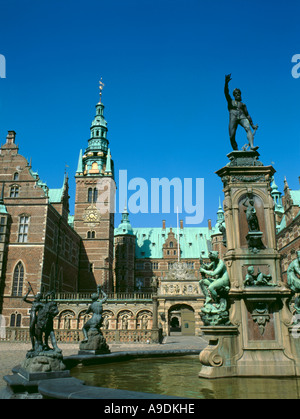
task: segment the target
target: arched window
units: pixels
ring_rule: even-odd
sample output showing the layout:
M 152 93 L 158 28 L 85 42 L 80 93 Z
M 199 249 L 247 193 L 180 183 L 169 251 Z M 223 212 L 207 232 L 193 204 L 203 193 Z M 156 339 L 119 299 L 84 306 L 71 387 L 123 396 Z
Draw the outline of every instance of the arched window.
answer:
M 22 296 L 23 289 L 24 275 L 24 267 L 22 263 L 23 262 L 19 262 L 16 267 L 14 271 L 13 278 L 13 283 L 12 296 Z
M 87 234 L 87 238 L 90 239 L 91 237 L 91 231 L 88 231 Z
M 94 188 L 93 193 L 93 202 L 96 203 L 98 198 L 98 192 L 97 188 Z
M 172 248 L 173 248 L 173 244 L 172 240 L 169 244 L 169 247 Z
M 16 321 L 16 315 L 14 312 L 12 315 L 11 313 L 10 320 L 10 327 L 15 327 Z
M 91 238 L 95 238 L 95 231 L 92 231 L 91 234 Z
M 10 327 L 15 327 L 16 318 L 16 314 L 13 313 L 10 318 Z
M 89 188 L 88 191 L 88 202 L 91 203 L 92 203 L 93 196 L 93 192 L 92 188 Z
M 14 181 L 18 181 L 19 179 L 19 173 L 17 172 L 15 172 L 13 178 Z
M 13 313 L 10 318 L 10 327 L 20 327 L 21 325 L 21 314 Z
M 17 314 L 16 319 L 16 327 L 20 327 L 21 325 L 21 314 Z
M 88 202 L 91 203 L 96 203 L 98 198 L 98 192 L 97 188 L 88 188 Z M 98 169 L 98 165 L 97 163 L 93 163 L 93 165 L 96 164 Z M 93 169 L 93 166 L 92 167 Z

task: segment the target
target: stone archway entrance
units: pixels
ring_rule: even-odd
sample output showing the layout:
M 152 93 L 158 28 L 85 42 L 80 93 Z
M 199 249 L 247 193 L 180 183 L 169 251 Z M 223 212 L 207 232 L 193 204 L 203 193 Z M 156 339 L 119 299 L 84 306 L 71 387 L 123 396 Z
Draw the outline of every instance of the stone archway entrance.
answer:
M 195 315 L 194 310 L 191 306 L 184 304 L 177 304 L 169 308 L 168 315 L 169 334 L 180 334 L 186 336 L 195 336 Z

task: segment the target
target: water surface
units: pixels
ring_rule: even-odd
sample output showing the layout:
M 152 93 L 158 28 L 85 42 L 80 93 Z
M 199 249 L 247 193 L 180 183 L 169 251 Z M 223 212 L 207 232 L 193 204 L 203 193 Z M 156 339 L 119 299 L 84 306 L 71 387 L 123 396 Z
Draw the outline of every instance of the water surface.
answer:
M 197 377 L 201 367 L 198 355 L 188 356 L 139 359 L 123 362 L 118 362 L 100 365 L 86 366 L 78 366 L 70 371 L 72 376 L 85 381 L 86 385 L 159 394 L 170 396 L 176 396 L 199 399 L 300 399 L 300 379 L 292 378 L 236 378 L 206 379 Z

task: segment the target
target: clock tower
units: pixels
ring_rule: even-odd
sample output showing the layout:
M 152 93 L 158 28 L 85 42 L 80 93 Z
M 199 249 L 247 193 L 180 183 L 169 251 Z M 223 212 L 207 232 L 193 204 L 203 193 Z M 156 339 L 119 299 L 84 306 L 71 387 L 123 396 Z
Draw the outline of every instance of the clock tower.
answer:
M 79 260 L 79 278 L 78 285 L 79 291 L 95 291 L 97 285 L 101 285 L 105 291 L 112 292 L 113 284 L 113 248 L 114 226 L 114 208 L 115 190 L 114 171 L 107 136 L 107 123 L 104 117 L 104 106 L 101 101 L 103 84 L 101 80 L 100 85 L 100 99 L 96 106 L 96 114 L 90 128 L 91 132 L 87 147 L 84 152 L 80 151 L 77 170 L 75 175 L 76 183 L 76 190 L 74 224 L 74 228 L 82 239 Z

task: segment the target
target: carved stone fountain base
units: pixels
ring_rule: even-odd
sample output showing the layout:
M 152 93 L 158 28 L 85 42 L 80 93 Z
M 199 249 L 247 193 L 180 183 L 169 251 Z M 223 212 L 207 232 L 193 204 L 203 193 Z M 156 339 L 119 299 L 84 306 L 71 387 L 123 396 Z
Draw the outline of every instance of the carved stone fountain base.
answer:
M 110 350 L 102 333 L 96 330 L 89 330 L 88 335 L 88 341 L 84 342 L 83 340 L 80 344 L 80 349 L 78 353 L 80 355 L 86 355 L 91 354 L 93 355 L 106 354 L 110 353 Z
M 292 326 L 290 317 L 289 304 L 291 298 L 290 291 L 283 287 L 250 287 L 241 291 L 231 292 L 231 318 L 235 326 L 202 326 L 201 330 L 204 338 L 208 341 L 208 345 L 200 354 L 199 358 L 202 365 L 199 376 L 205 378 L 238 377 L 295 377 L 300 375 L 300 341 L 299 337 L 300 323 Z
M 215 326 L 213 327 L 202 327 L 203 336 L 209 341 L 209 345 L 201 352 L 199 357 L 202 367 L 199 373 L 199 377 L 204 378 L 246 377 L 292 377 L 298 375 L 296 366 L 294 361 L 287 356 L 282 348 L 274 349 L 269 348 L 261 349 L 244 349 L 239 346 L 238 328 L 234 326 Z
M 57 377 L 58 375 L 63 376 L 69 375 L 69 373 L 65 374 L 66 370 L 66 366 L 63 362 L 63 356 L 60 352 L 56 352 L 52 350 L 41 352 L 38 355 L 28 356 L 28 353 L 26 359 L 22 363 L 20 367 L 23 372 L 22 374 L 25 378 L 30 379 L 36 379 L 41 373 L 45 375 L 45 373 L 54 373 L 53 376 Z M 65 372 L 62 374 L 56 374 L 61 372 Z M 48 374 L 49 379 L 52 375 Z

